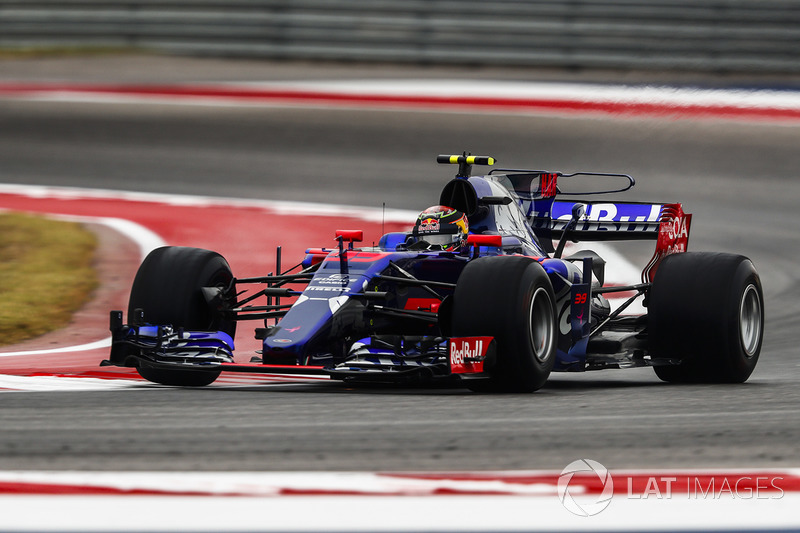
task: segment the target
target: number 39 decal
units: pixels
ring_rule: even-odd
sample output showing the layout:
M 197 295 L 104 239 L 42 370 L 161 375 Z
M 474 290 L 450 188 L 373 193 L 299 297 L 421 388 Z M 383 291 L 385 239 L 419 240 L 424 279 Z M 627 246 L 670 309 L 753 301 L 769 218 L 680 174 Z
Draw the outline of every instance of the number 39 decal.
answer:
M 575 297 L 574 304 L 578 305 L 585 304 L 587 300 L 588 296 L 588 293 L 583 292 L 585 293 L 577 293 Z

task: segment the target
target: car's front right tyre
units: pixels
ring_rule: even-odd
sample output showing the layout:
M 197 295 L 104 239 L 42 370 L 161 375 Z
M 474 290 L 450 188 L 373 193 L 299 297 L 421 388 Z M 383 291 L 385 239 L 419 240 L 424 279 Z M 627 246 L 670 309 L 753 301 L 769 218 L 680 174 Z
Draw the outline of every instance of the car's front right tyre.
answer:
M 497 346 L 497 355 L 494 367 L 486 370 L 490 377 L 483 381 L 467 382 L 471 389 L 478 391 L 511 392 L 533 392 L 544 385 L 555 363 L 556 337 L 556 325 L 555 298 L 551 282 L 541 265 L 530 258 L 513 256 L 477 258 L 468 263 L 459 277 L 453 298 L 452 325 L 453 336 L 493 336 Z

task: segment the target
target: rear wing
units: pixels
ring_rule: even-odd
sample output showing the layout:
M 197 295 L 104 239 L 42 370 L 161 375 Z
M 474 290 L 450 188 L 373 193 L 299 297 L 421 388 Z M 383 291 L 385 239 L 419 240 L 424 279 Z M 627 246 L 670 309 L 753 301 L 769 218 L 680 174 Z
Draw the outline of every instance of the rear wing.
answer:
M 661 203 L 590 201 L 579 200 L 573 201 L 556 200 L 556 196 L 580 196 L 615 193 L 627 191 L 635 185 L 634 178 L 624 174 L 598 173 L 578 173 L 570 174 L 534 171 L 498 171 L 515 173 L 491 175 L 514 193 L 534 233 L 543 245 L 552 245 L 552 241 L 562 239 L 564 231 L 568 231 L 567 239 L 574 241 L 609 241 L 656 240 L 656 249 L 652 258 L 643 270 L 642 277 L 645 282 L 652 281 L 660 261 L 668 254 L 686 252 L 692 215 L 685 213 L 680 203 Z M 620 180 L 621 186 L 606 189 L 577 192 L 564 192 L 559 185 L 559 179 L 577 176 Z M 573 213 L 581 211 L 583 215 L 573 222 Z M 584 210 L 575 210 L 577 204 L 584 206 Z
M 533 231 L 542 243 L 551 243 L 555 239 L 561 239 L 565 230 L 572 219 L 573 207 L 579 203 L 583 204 L 586 208 L 584 216 L 579 218 L 575 227 L 568 230 L 567 239 L 575 241 L 591 241 L 656 240 L 656 248 L 653 256 L 642 271 L 642 282 L 652 282 L 661 260 L 668 255 L 687 251 L 692 215 L 684 212 L 681 204 L 657 204 L 622 202 L 554 202 L 550 206 L 549 216 L 544 216 L 538 212 L 529 218 Z

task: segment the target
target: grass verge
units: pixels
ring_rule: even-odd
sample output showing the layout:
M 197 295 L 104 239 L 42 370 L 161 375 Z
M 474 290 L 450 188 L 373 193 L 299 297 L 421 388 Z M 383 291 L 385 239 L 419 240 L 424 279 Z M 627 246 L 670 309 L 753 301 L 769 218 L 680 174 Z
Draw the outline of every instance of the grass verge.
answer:
M 71 317 L 90 297 L 99 282 L 93 264 L 97 241 L 96 236 L 77 223 L 52 220 L 20 213 L 0 213 L 0 293 L 2 297 L 0 308 L 0 347 L 36 337 L 67 325 Z

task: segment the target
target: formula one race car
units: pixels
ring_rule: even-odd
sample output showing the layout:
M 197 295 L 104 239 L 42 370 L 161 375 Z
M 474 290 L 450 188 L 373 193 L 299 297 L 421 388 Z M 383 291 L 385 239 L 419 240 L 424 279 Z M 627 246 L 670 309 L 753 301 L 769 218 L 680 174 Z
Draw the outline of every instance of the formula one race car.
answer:
M 120 311 L 111 311 L 112 349 L 107 365 L 135 367 L 145 379 L 166 385 L 200 386 L 212 383 L 222 371 L 325 375 L 346 381 L 412 383 L 450 380 L 476 391 L 534 391 L 543 386 L 551 372 L 652 366 L 660 379 L 672 382 L 745 382 L 759 359 L 764 327 L 764 303 L 760 279 L 751 261 L 740 255 L 686 251 L 691 219 L 678 204 L 567 200 L 569 182 L 612 183 L 609 187 L 580 192 L 585 195 L 625 192 L 636 184 L 630 175 L 498 169 L 483 176 L 471 176 L 472 165 L 494 165 L 493 157 L 465 155 L 438 156 L 439 163 L 458 164 L 457 177 L 445 185 L 437 205 L 420 213 L 412 232 L 385 234 L 376 247 L 357 247 L 362 231 L 337 231 L 338 247 L 310 250 L 298 266 L 278 274 L 235 279 L 225 259 L 214 251 L 168 246 L 151 251 L 139 268 L 130 295 L 127 325 Z M 605 286 L 605 260 L 591 249 L 564 256 L 567 241 L 655 240 L 656 252 L 643 270 L 641 282 L 625 286 Z M 255 331 L 264 349 L 248 363 L 234 362 L 234 337 L 237 321 L 264 321 Z M 609 293 L 626 293 L 623 303 L 612 309 Z M 645 314 L 625 313 L 637 299 Z

